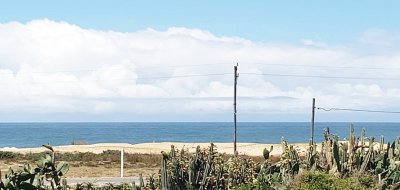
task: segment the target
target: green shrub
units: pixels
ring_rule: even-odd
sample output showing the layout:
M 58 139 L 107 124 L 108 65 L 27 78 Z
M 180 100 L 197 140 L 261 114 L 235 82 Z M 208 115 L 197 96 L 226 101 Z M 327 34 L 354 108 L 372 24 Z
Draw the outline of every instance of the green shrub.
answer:
M 45 152 L 42 152 L 38 153 L 28 153 L 24 155 L 23 154 L 23 159 L 31 161 L 34 161 L 39 160 L 45 156 L 46 156 L 47 153 Z
M 378 189 L 378 185 L 376 180 L 374 176 L 365 174 L 361 175 L 356 175 L 343 178 L 338 177 L 331 174 L 316 172 L 312 172 L 306 173 L 301 174 L 294 180 L 289 189 L 304 190 L 344 190 L 342 189 L 357 190 Z
M 3 160 L 12 159 L 16 158 L 21 154 L 12 152 L 6 151 L 0 151 L 0 159 Z
M 369 189 L 376 189 L 377 187 L 377 182 L 378 184 L 376 177 L 371 175 L 363 174 L 365 175 L 356 176 L 352 177 L 355 178 L 357 180 L 360 186 L 366 189 L 368 188 Z
M 258 182 L 256 182 L 252 184 L 242 184 L 238 186 L 237 190 L 274 190 L 278 188 L 276 188 L 271 186 L 265 185 L 267 184 L 262 184 Z
M 334 188 L 334 179 L 332 175 L 321 173 L 307 173 L 302 175 L 298 176 L 298 181 L 294 183 L 293 188 L 300 190 L 330 190 Z
M 236 189 L 239 190 L 252 190 L 253 188 L 251 184 L 242 184 Z

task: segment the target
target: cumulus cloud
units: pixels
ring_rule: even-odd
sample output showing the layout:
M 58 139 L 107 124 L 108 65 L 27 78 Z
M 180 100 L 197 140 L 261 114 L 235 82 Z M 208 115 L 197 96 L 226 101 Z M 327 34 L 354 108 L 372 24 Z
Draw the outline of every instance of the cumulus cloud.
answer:
M 331 45 L 310 39 L 303 40 L 301 44 L 288 44 L 268 42 L 255 42 L 238 37 L 217 36 L 205 30 L 172 27 L 164 31 L 149 29 L 127 33 L 87 29 L 65 22 L 57 22 L 44 19 L 24 23 L 12 22 L 0 24 L 0 108 L 2 113 L 45 113 L 134 114 L 151 114 L 155 116 L 170 113 L 181 113 L 194 115 L 198 113 L 230 113 L 232 106 L 233 67 L 238 61 L 240 74 L 238 83 L 239 109 L 242 113 L 302 113 L 309 109 L 311 98 L 316 97 L 320 106 L 367 108 L 372 109 L 400 108 L 400 91 L 397 80 L 361 80 L 285 77 L 271 76 L 276 74 L 378 78 L 400 78 L 400 55 L 396 46 L 392 43 L 397 37 L 387 37 L 379 44 L 381 33 L 369 32 L 357 41 L 341 45 Z M 393 44 L 382 52 L 382 44 Z M 370 69 L 379 67 L 392 69 Z M 362 44 L 369 44 L 364 50 Z M 375 47 L 380 50 L 373 51 Z

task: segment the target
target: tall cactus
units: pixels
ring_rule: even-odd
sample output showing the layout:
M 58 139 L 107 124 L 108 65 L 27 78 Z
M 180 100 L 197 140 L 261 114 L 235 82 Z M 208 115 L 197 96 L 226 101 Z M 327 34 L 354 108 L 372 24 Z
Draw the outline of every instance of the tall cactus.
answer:
M 338 140 L 338 136 L 335 135 L 334 137 L 333 150 L 332 148 L 334 160 L 335 161 L 334 164 L 335 162 L 335 167 L 331 168 L 334 169 L 336 166 L 336 170 L 339 172 L 341 172 L 341 163 L 339 153 L 339 147 Z M 331 170 L 332 172 L 336 172 L 337 171 Z
M 168 172 L 167 169 L 167 163 L 169 156 L 166 152 L 163 151 L 161 152 L 162 156 L 162 160 L 161 177 L 161 189 L 164 190 L 169 190 Z
M 381 136 L 380 139 L 379 149 L 379 153 L 383 153 L 384 151 L 384 147 L 385 143 L 384 140 L 384 136 Z
M 209 174 L 213 163 L 214 153 L 214 145 L 212 142 L 209 148 L 208 158 L 206 167 L 204 171 L 202 180 L 201 185 L 199 189 L 202 190 L 207 189 L 207 178 Z
M 365 142 L 365 128 L 362 128 L 360 140 L 361 142 L 361 155 L 363 156 L 365 152 L 364 150 Z
M 67 181 L 66 177 L 65 179 L 64 177 L 62 180 L 62 190 L 67 190 L 68 186 L 67 183 L 68 185 Z
M 306 156 L 307 163 L 305 164 L 307 164 L 307 168 L 313 170 L 317 169 L 316 168 L 317 151 L 317 145 L 310 140 L 308 150 Z
M 332 143 L 331 136 L 329 128 L 326 128 L 325 131 L 325 139 L 324 148 L 325 146 L 324 153 L 326 161 L 326 163 L 325 167 L 326 171 L 330 171 L 332 167 L 333 163 L 332 147 Z
M 367 167 L 370 163 L 373 158 L 374 151 L 373 148 L 374 141 L 374 137 L 371 137 L 369 141 L 369 146 L 367 154 L 364 159 L 359 171 L 361 173 L 365 172 L 367 169 Z
M 200 173 L 202 169 L 200 165 L 201 165 L 201 160 L 200 156 L 201 152 L 200 146 L 198 146 L 197 145 L 195 154 L 189 159 L 188 178 L 189 178 L 188 185 L 193 189 L 198 189 L 199 187 L 199 183 Z
M 354 161 L 355 157 L 356 148 L 357 144 L 356 143 L 356 139 L 354 133 L 354 127 L 352 123 L 351 123 L 349 127 L 349 134 L 348 149 L 348 167 L 349 171 L 352 171 Z

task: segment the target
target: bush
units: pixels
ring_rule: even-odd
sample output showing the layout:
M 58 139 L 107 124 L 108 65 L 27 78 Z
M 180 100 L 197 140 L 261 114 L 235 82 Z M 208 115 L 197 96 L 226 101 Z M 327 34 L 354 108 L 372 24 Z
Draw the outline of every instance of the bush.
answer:
M 332 176 L 328 174 L 320 173 L 308 173 L 301 175 L 296 179 L 294 179 L 299 181 L 294 181 L 295 185 L 291 186 L 295 189 L 302 190 L 328 190 L 333 189 L 334 185 L 334 180 Z
M 374 176 L 368 175 L 362 175 L 358 176 L 355 176 L 355 177 L 358 181 L 358 183 L 362 186 L 366 188 L 376 189 L 376 187 L 377 183 L 378 183 L 376 178 Z
M 241 184 L 238 188 L 237 190 L 252 190 L 253 189 L 252 185 L 248 184 Z
M 20 158 L 20 160 L 25 159 L 23 160 L 34 161 L 39 160 L 44 157 L 47 153 L 45 152 L 41 152 L 39 153 L 27 153 Z
M 305 173 L 301 174 L 295 178 L 289 189 L 306 190 L 344 190 L 342 189 L 357 190 L 378 189 L 378 185 L 376 179 L 371 175 L 366 175 L 368 174 L 350 176 L 345 178 L 340 178 L 335 176 L 331 174 L 316 172 L 311 172 L 309 173 Z
M 12 152 L 6 151 L 0 151 L 0 158 L 1 160 L 5 160 L 17 158 L 17 157 L 21 154 Z

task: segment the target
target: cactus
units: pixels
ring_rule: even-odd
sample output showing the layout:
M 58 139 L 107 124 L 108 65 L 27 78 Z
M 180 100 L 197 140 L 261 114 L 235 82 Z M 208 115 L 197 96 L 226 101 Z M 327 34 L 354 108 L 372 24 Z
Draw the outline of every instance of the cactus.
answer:
M 144 188 L 145 187 L 144 182 L 143 176 L 140 172 L 139 177 L 139 186 L 140 188 Z
M 270 155 L 270 151 L 271 153 L 273 149 L 273 146 L 271 146 L 269 150 L 266 148 L 264 148 L 263 152 L 263 156 L 265 160 L 268 160 Z
M 206 189 L 207 185 L 207 178 L 210 172 L 214 156 L 214 145 L 212 142 L 209 148 L 209 153 L 206 167 L 203 174 L 203 178 L 201 183 L 200 190 Z
M 175 154 L 175 149 L 171 148 L 171 153 L 167 154 L 162 158 L 167 163 L 162 165 L 168 173 L 161 172 L 160 176 L 167 180 L 161 180 L 168 189 L 236 189 L 241 184 L 252 184 L 251 188 L 260 189 L 284 189 L 295 175 L 300 172 L 300 168 L 311 170 L 317 169 L 326 172 L 332 172 L 343 177 L 353 174 L 362 173 L 367 173 L 379 175 L 380 182 L 384 188 L 391 187 L 396 183 L 400 181 L 400 172 L 398 172 L 400 165 L 400 138 L 393 142 L 388 144 L 386 150 L 383 146 L 385 138 L 381 137 L 379 149 L 374 150 L 374 138 L 369 138 L 368 148 L 365 145 L 365 129 L 361 129 L 361 137 L 357 139 L 354 133 L 354 127 L 351 123 L 349 126 L 349 142 L 339 142 L 338 136 L 330 134 L 329 127 L 325 131 L 325 140 L 317 150 L 316 144 L 310 144 L 305 155 L 305 160 L 301 160 L 298 153 L 293 145 L 289 145 L 282 137 L 281 143 L 282 153 L 280 161 L 276 163 L 270 162 L 270 154 L 273 148 L 264 148 L 263 152 L 264 160 L 261 164 L 255 164 L 250 160 L 232 156 L 226 161 L 216 154 L 213 143 L 208 150 L 197 147 L 195 153 L 188 155 L 181 151 L 180 155 Z M 185 178 L 183 186 L 175 185 L 182 183 L 181 178 Z
M 63 178 L 62 181 L 62 190 L 67 190 L 68 187 L 66 178 Z
M 367 154 L 364 159 L 359 171 L 361 173 L 365 172 L 367 169 L 367 167 L 370 163 L 373 157 L 374 152 L 373 151 L 373 147 L 374 139 L 375 138 L 371 137 L 369 142 L 369 146 Z
M 338 138 L 335 134 L 333 146 L 332 152 L 333 150 L 333 155 L 335 163 L 336 170 L 339 172 L 341 172 L 341 164 L 339 154 L 339 147 L 338 142 Z M 335 167 L 331 168 L 334 169 L 334 168 Z M 332 171 L 334 171 L 333 169 Z
M 380 140 L 379 153 L 383 153 L 384 149 L 384 146 L 385 142 L 384 141 L 384 137 L 382 136 L 381 135 Z
M 317 153 L 317 145 L 315 144 L 310 140 L 308 149 L 306 157 L 306 164 L 308 169 L 314 170 L 316 169 Z
M 365 139 L 365 128 L 362 128 L 361 135 L 360 140 L 361 138 L 361 155 L 364 155 L 365 151 L 364 153 Z
M 55 153 L 52 147 L 48 145 L 45 145 L 51 152 L 37 162 L 37 167 L 33 168 L 28 164 L 26 164 L 15 171 L 10 168 L 6 176 L 6 182 L 4 183 L 0 180 L 0 189 L 7 189 L 5 190 L 14 189 L 30 189 L 34 190 L 39 189 L 44 189 L 43 182 L 45 178 L 50 184 L 52 189 L 66 189 L 67 187 L 65 178 L 61 178 L 69 171 L 69 166 L 66 162 L 61 162 L 56 165 L 55 158 Z
M 169 189 L 169 185 L 167 184 L 169 184 L 167 170 L 167 163 L 169 156 L 168 154 L 163 151 L 161 152 L 162 156 L 162 162 L 161 166 L 162 164 L 161 173 L 161 189 L 163 190 L 167 190 Z
M 325 169 L 326 171 L 330 171 L 332 167 L 333 163 L 332 146 L 332 141 L 330 137 L 331 136 L 330 133 L 329 128 L 326 128 L 325 133 L 324 153 L 326 162 L 325 167 Z
M 292 178 L 299 172 L 300 168 L 300 163 L 301 165 L 300 159 L 297 152 L 294 148 L 293 145 L 288 145 L 286 141 L 282 138 L 281 140 L 281 144 L 283 151 L 281 158 L 280 174 L 282 177 L 282 182 L 283 184 L 287 184 L 290 180 Z
M 146 187 L 145 185 L 146 189 L 155 190 L 156 190 L 159 184 L 156 183 L 156 178 L 155 180 L 154 174 L 149 175 L 147 176 Z
M 349 171 L 352 171 L 354 161 L 355 157 L 356 147 L 358 143 L 356 143 L 356 139 L 354 133 L 354 128 L 353 124 L 350 124 L 349 128 L 350 130 L 349 134 L 348 149 L 347 147 L 348 153 L 348 167 Z

